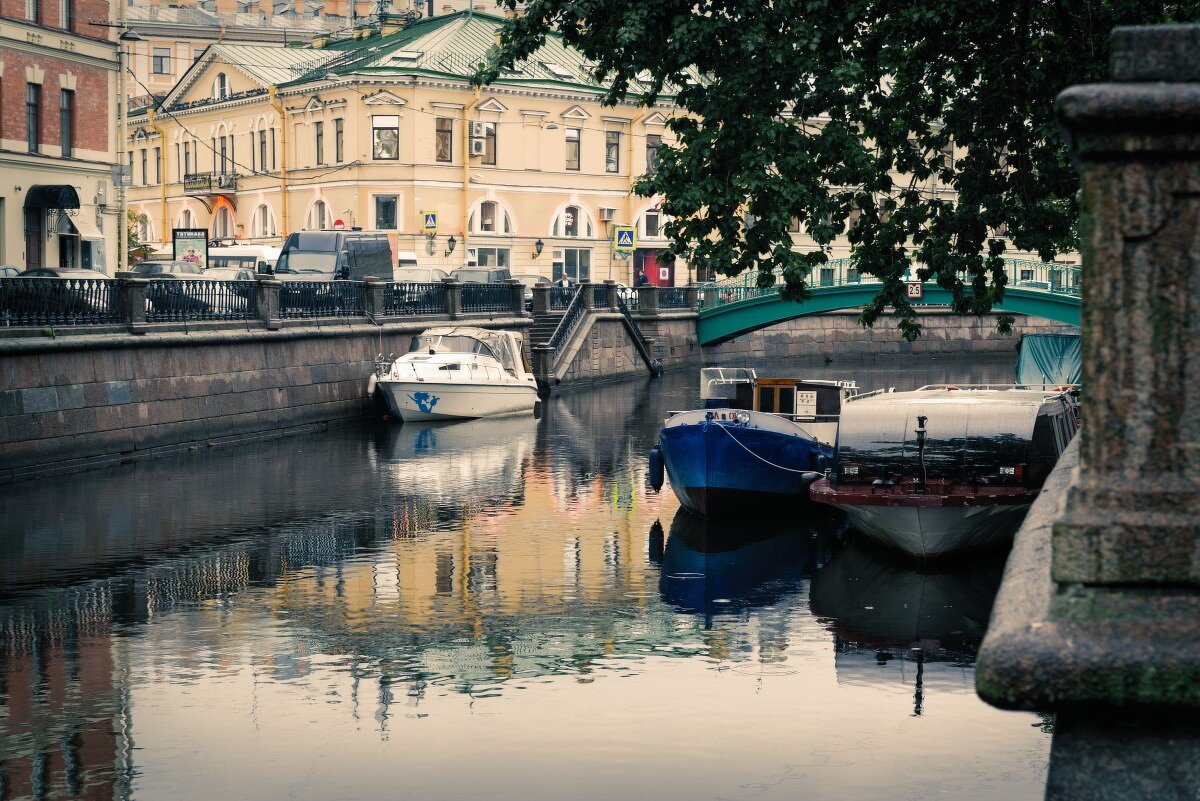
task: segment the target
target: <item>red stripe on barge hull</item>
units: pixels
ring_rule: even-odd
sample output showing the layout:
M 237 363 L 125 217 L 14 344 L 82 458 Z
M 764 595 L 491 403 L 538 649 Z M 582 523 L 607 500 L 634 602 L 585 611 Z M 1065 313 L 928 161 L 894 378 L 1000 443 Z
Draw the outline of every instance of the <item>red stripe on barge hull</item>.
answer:
M 960 508 L 980 506 L 1019 505 L 1030 505 L 1040 492 L 1022 487 L 958 487 L 948 493 L 943 487 L 937 491 L 921 491 L 909 486 L 878 487 L 868 486 L 849 486 L 833 487 L 827 479 L 820 479 L 812 484 L 809 491 L 811 500 L 828 504 L 940 508 Z

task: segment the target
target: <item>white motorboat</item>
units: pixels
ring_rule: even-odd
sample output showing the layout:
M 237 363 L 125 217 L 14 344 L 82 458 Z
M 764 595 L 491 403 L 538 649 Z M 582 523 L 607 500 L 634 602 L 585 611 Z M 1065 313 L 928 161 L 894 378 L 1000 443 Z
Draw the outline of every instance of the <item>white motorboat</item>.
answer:
M 381 392 L 391 412 L 405 421 L 425 421 L 478 418 L 532 412 L 537 401 L 537 384 L 522 350 L 522 337 L 518 333 L 461 326 L 432 327 L 414 338 L 408 353 L 393 361 L 380 359 L 371 378 L 370 393 Z

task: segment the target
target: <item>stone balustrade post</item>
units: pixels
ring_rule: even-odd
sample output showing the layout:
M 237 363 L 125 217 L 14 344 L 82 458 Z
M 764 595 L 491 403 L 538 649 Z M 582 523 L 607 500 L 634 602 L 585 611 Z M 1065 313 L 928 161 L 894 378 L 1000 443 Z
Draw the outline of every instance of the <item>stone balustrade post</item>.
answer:
M 543 398 L 548 397 L 554 381 L 553 366 L 556 349 L 546 345 L 534 345 L 531 350 L 534 375 L 538 385 L 538 395 Z
M 656 316 L 659 311 L 659 302 L 658 287 L 651 284 L 644 284 L 637 287 L 638 299 L 638 314 L 642 316 Z
M 524 293 L 525 288 L 521 281 L 517 279 L 508 279 L 505 283 L 509 285 L 510 291 L 510 309 L 513 316 L 524 316 L 525 312 Z
M 257 276 L 256 310 L 258 318 L 262 320 L 267 330 L 276 330 L 280 327 L 281 313 L 281 298 L 282 282 L 269 275 L 264 275 Z
M 533 296 L 532 311 L 535 316 L 548 313 L 550 309 L 550 299 L 551 285 L 545 284 L 537 284 L 532 288 Z
M 583 294 L 583 307 L 588 310 L 594 309 L 595 305 L 594 301 L 595 297 L 594 289 L 595 284 L 585 281 L 577 284 L 577 291 Z
M 390 282 L 375 276 L 366 276 L 364 280 L 365 299 L 364 306 L 367 316 L 371 319 L 376 320 L 382 316 L 386 307 L 385 295 L 389 288 Z
M 607 307 L 609 311 L 617 311 L 619 308 L 618 304 L 619 294 L 619 290 L 618 283 L 613 279 L 606 279 L 604 283 L 606 288 Z
M 1036 524 L 1037 504 L 1018 537 L 979 660 L 976 678 L 981 696 L 998 706 L 1057 713 L 1046 799 L 1186 798 L 1200 785 L 1200 730 L 1191 722 L 1200 711 L 1200 247 L 1200 26 L 1191 24 L 1115 29 L 1111 38 L 1111 82 L 1069 87 L 1057 99 L 1057 110 L 1082 176 L 1084 215 L 1082 323 L 1083 397 L 1078 469 L 1071 476 L 1062 511 L 1045 505 L 1046 523 Z
M 116 276 L 114 306 L 121 321 L 129 326 L 132 333 L 143 333 L 146 320 L 147 294 L 150 280 L 132 272 L 117 272 Z
M 453 279 L 442 279 L 446 289 L 445 298 L 445 312 L 452 321 L 460 318 L 462 314 L 462 283 Z
M 699 303 L 700 290 L 698 286 L 694 284 L 688 284 L 684 290 L 684 297 L 687 308 L 692 311 L 697 311 Z

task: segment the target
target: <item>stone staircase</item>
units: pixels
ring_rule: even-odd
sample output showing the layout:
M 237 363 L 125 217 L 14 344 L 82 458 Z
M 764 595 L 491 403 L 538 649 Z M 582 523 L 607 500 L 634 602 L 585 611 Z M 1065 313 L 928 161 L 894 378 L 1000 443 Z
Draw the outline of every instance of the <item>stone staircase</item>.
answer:
M 529 330 L 528 335 L 530 348 L 547 344 L 563 317 L 563 311 L 558 310 L 540 314 L 535 314 L 533 324 Z

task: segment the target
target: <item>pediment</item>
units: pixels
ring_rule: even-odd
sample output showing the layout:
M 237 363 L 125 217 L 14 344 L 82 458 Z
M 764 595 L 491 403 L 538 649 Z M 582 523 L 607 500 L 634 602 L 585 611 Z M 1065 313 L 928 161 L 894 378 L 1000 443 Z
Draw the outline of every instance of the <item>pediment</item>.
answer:
M 644 120 L 643 124 L 649 126 L 665 126 L 667 122 L 667 118 L 660 113 L 656 112 L 649 116 Z
M 371 105 L 386 105 L 403 106 L 407 105 L 405 100 L 389 91 L 385 90 L 381 90 L 370 95 L 365 96 L 363 100 L 364 104 Z
M 319 111 L 323 109 L 325 105 L 318 96 L 312 96 L 304 107 L 304 111 Z
M 479 111 L 500 113 L 508 111 L 508 108 L 494 98 L 489 98 L 475 108 Z
M 584 120 L 589 119 L 591 115 L 586 112 L 580 105 L 574 105 L 562 112 L 561 117 L 565 119 Z

